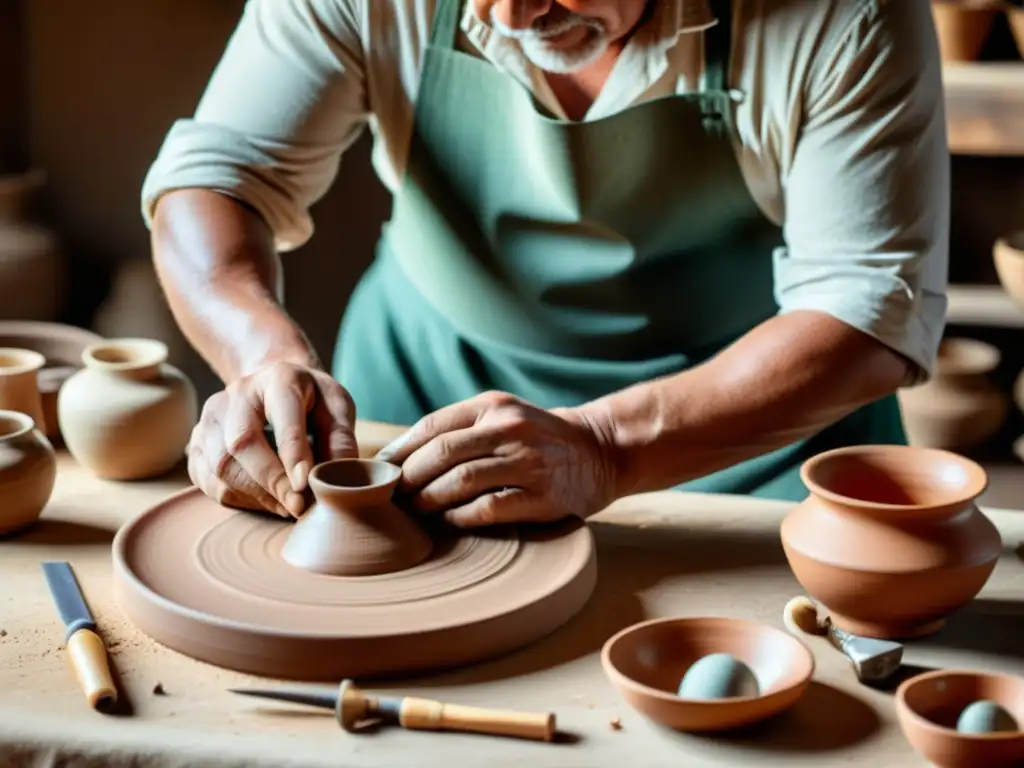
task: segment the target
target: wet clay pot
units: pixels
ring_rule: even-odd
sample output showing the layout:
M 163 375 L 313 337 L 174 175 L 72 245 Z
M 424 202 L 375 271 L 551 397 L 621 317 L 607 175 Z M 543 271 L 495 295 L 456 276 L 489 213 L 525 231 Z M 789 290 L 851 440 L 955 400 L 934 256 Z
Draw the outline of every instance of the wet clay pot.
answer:
M 899 391 L 899 399 L 909 443 L 917 447 L 964 451 L 982 445 L 1002 428 L 1009 406 L 1009 398 L 988 378 L 1000 363 L 1001 353 L 991 345 L 973 339 L 948 339 L 941 343 L 932 380 L 923 385 Z
M 0 349 L 0 410 L 21 412 L 30 417 L 34 424 L 45 430 L 45 423 L 42 400 L 39 387 L 38 376 L 46 361 L 43 355 L 32 350 L 4 347 Z
M 105 341 L 87 347 L 82 357 L 84 368 L 65 381 L 58 394 L 58 416 L 65 445 L 76 461 L 100 477 L 117 480 L 143 479 L 164 474 L 181 462 L 192 429 L 198 417 L 197 397 L 194 387 L 183 373 L 166 362 L 168 348 L 162 342 L 146 339 L 122 339 Z
M 51 444 L 29 416 L 20 412 L 0 410 L 0 509 L 0 535 L 12 534 L 32 525 L 39 517 L 49 500 L 55 484 L 56 470 L 55 452 Z
M 997 239 L 993 247 L 993 261 L 1000 284 L 1009 296 L 1019 304 L 1024 305 L 1024 230 Z
M 988 0 L 932 0 L 932 8 L 942 59 L 946 62 L 969 62 L 977 59 L 987 39 L 1000 7 L 999 3 Z
M 978 464 L 950 452 L 904 446 L 855 446 L 825 452 L 805 462 L 800 475 L 811 494 L 784 519 L 780 536 L 792 571 L 807 593 L 826 607 L 837 627 L 857 635 L 897 639 L 927 635 L 939 629 L 946 616 L 970 602 L 988 581 L 1002 549 L 1000 534 L 992 522 L 979 511 L 974 501 L 988 485 L 985 471 Z
M 346 459 L 327 462 L 314 467 L 309 476 L 309 484 L 316 502 L 296 523 L 282 549 L 282 558 L 292 566 L 318 573 L 337 576 L 368 576 L 401 571 L 420 564 L 432 553 L 432 541 L 420 524 L 392 503 L 392 496 L 401 474 L 399 467 L 386 462 L 362 459 Z
M 62 295 L 63 259 L 57 237 L 32 219 L 29 214 L 32 199 L 45 183 L 45 174 L 40 171 L 33 171 L 23 175 L 0 176 L 0 320 L 52 320 L 57 316 Z

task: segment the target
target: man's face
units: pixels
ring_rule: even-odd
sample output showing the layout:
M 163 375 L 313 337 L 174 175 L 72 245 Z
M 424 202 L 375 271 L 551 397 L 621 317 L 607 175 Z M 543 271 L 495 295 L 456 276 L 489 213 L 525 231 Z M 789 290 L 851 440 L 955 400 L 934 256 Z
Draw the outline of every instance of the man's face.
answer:
M 492 27 L 497 34 L 517 40 L 525 56 L 541 69 L 554 73 L 565 74 L 576 72 L 596 62 L 608 49 L 612 43 L 628 33 L 639 21 L 648 0 L 472 0 L 476 16 Z

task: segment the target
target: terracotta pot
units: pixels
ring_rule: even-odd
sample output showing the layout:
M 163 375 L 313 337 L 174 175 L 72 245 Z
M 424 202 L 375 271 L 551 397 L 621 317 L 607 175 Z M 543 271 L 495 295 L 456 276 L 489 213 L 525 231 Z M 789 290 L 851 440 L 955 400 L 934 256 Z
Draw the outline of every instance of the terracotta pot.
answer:
M 1009 398 L 990 380 L 989 375 L 999 364 L 1002 354 L 992 345 L 972 339 L 948 339 L 941 343 L 933 379 L 924 385 L 899 391 L 899 399 L 909 443 L 917 447 L 964 451 L 979 446 L 996 434 L 1002 428 L 1009 406 Z
M 962 62 L 973 61 L 977 59 L 987 38 L 1000 7 L 998 3 L 982 0 L 933 0 L 932 8 L 942 59 L 947 62 Z
M 857 635 L 901 639 L 929 634 L 941 626 L 945 617 L 974 598 L 990 577 L 1003 547 L 998 529 L 976 507 L 975 500 L 987 486 L 987 473 L 976 463 L 949 452 L 903 446 L 856 446 L 825 452 L 805 462 L 800 475 L 811 494 L 784 519 L 780 535 L 791 569 L 807 593 L 825 606 L 837 627 Z
M 293 566 L 315 572 L 338 576 L 365 576 L 396 572 L 415 566 L 427 559 L 432 552 L 432 541 L 420 525 L 392 503 L 392 496 L 401 474 L 400 468 L 387 462 L 361 459 L 343 459 L 318 464 L 310 473 L 309 484 L 316 502 L 297 522 L 282 549 L 282 558 Z
M 1021 56 L 1024 56 L 1024 8 L 1010 8 L 1006 10 L 1006 16 L 1014 38 Z
M 56 459 L 53 447 L 29 416 L 20 412 L 0 410 L 0 496 L 4 500 L 0 507 L 0 535 L 7 535 L 21 530 L 33 524 L 39 517 L 49 500 L 54 487 L 56 475 Z
M 1024 680 L 1016 676 L 961 670 L 938 670 L 911 677 L 898 687 L 895 698 L 898 722 L 909 743 L 928 761 L 939 768 L 1008 768 L 1024 764 L 1024 732 L 1016 731 L 985 734 L 966 734 L 956 731 L 956 721 L 963 709 L 977 700 L 993 701 L 1006 709 L 1018 723 L 1024 722 Z
M 45 356 L 30 349 L 9 348 L 0 348 L 0 410 L 15 411 L 28 415 L 36 425 L 45 428 L 44 414 L 38 380 L 38 374 L 45 364 Z
M 181 462 L 192 429 L 198 417 L 197 397 L 193 385 L 178 369 L 166 363 L 167 349 L 162 342 L 146 339 L 121 339 L 105 341 L 89 346 L 82 355 L 84 367 L 65 382 L 58 395 L 58 416 L 66 448 L 79 463 L 100 477 L 119 480 L 140 479 L 162 475 Z
M 35 171 L 25 175 L 0 177 L 0 319 L 23 320 L 53 320 L 58 314 L 62 297 L 63 261 L 57 238 L 41 225 L 31 220 L 28 213 L 31 198 L 43 185 L 45 178 L 41 172 Z
M 1024 230 L 999 238 L 995 243 L 993 249 L 993 259 L 1000 284 L 1009 296 L 1024 307 Z

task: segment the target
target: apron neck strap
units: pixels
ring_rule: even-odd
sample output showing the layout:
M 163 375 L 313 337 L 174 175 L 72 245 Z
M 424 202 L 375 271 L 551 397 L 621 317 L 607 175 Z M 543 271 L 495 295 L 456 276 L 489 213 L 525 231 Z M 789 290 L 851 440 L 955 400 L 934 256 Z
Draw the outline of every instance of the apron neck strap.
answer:
M 464 0 L 435 0 L 435 4 L 429 43 L 432 47 L 455 50 L 456 45 L 456 38 L 461 10 Z
M 711 0 L 710 5 L 712 13 L 718 22 L 705 31 L 705 72 L 704 83 L 705 89 L 715 91 L 727 91 L 727 78 L 730 61 L 732 39 L 732 0 Z

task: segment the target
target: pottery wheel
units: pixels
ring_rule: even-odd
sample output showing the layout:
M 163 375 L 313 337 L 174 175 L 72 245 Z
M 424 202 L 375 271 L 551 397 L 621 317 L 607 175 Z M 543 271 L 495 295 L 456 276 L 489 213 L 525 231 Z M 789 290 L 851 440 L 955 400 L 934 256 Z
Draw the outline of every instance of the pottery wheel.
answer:
M 121 528 L 113 544 L 115 597 L 132 623 L 157 642 L 196 659 L 227 668 L 272 677 L 322 681 L 429 671 L 483 660 L 520 648 L 555 630 L 586 605 L 596 581 L 596 561 L 591 531 L 578 519 L 540 528 L 507 529 L 437 538 L 431 557 L 415 567 L 389 574 L 354 577 L 325 576 L 290 566 L 279 553 L 293 524 L 269 516 L 225 508 L 194 488 L 174 495 Z

